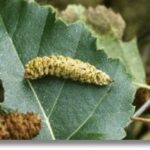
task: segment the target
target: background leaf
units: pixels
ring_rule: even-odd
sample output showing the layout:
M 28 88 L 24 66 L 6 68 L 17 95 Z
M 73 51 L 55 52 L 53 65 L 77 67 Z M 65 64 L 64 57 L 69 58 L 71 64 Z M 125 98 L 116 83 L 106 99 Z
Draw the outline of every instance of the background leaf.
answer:
M 42 116 L 43 124 L 42 130 L 37 138 L 42 140 L 53 139 L 122 139 L 125 135 L 124 128 L 133 112 L 133 108 L 131 105 L 135 91 L 127 74 L 124 68 L 121 64 L 119 60 L 108 59 L 106 55 L 103 51 L 97 51 L 96 44 L 96 39 L 92 37 L 89 31 L 80 23 L 73 24 L 68 26 L 61 21 L 55 19 L 55 13 L 50 7 L 42 6 L 42 7 L 33 2 L 28 2 L 21 0 L 0 0 L 0 79 L 2 80 L 5 91 L 5 100 L 3 105 L 22 112 L 33 111 L 38 113 Z M 31 59 L 37 56 L 51 55 L 49 54 L 60 54 L 80 59 L 88 62 L 103 70 L 111 76 L 114 81 L 113 83 L 107 86 L 98 86 L 78 83 L 70 80 L 66 80 L 53 77 L 46 77 L 42 79 L 33 81 L 24 80 L 24 65 Z
M 100 36 L 99 37 L 97 43 L 97 47 L 100 49 L 104 49 L 108 56 L 112 58 L 118 58 L 122 61 L 125 66 L 127 71 L 131 76 L 133 83 L 137 89 L 138 88 L 142 87 L 145 88 L 150 89 L 150 87 L 146 84 L 145 77 L 145 73 L 143 64 L 140 57 L 136 42 L 136 39 L 131 40 L 133 41 L 128 42 L 124 42 L 114 37 L 116 36 L 112 35 L 108 34 L 110 35 Z

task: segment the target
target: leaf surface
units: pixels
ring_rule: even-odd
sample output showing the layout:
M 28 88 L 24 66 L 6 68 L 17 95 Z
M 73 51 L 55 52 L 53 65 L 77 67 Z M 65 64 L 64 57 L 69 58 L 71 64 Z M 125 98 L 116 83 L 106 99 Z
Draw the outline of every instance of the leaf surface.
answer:
M 68 26 L 61 21 L 55 19 L 55 14 L 52 8 L 44 6 L 40 6 L 33 2 L 28 2 L 21 0 L 0 0 L 0 79 L 2 80 L 5 91 L 5 100 L 2 105 L 23 112 L 31 111 L 39 113 L 41 115 L 43 122 L 42 130 L 37 138 L 42 140 L 69 139 L 122 139 L 125 135 L 124 128 L 129 120 L 134 110 L 132 106 L 133 96 L 135 92 L 128 75 L 126 73 L 125 69 L 118 59 L 108 59 L 106 55 L 103 51 L 97 51 L 96 44 L 96 40 L 85 27 L 82 23 L 76 23 Z M 89 62 L 110 75 L 114 81 L 113 83 L 107 86 L 102 86 L 90 85 L 54 77 L 46 77 L 38 80 L 30 81 L 24 79 L 24 65 L 31 59 L 38 56 L 52 55 L 50 54 L 60 54 L 62 55 L 80 59 L 85 62 Z

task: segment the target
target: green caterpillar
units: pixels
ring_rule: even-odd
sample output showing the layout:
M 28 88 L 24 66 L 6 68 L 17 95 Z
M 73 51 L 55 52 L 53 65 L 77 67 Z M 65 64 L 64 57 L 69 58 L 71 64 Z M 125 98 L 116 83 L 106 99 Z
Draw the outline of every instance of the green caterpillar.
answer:
M 53 76 L 62 77 L 66 79 L 70 79 L 84 83 L 89 83 L 99 85 L 106 85 L 112 82 L 112 79 L 104 72 L 100 70 L 96 69 L 96 67 L 90 64 L 77 59 L 72 59 L 74 58 L 67 57 L 60 55 L 50 55 L 52 56 L 37 57 L 30 61 L 25 66 L 25 78 L 28 79 L 35 79 L 40 78 L 44 76 L 50 75 Z

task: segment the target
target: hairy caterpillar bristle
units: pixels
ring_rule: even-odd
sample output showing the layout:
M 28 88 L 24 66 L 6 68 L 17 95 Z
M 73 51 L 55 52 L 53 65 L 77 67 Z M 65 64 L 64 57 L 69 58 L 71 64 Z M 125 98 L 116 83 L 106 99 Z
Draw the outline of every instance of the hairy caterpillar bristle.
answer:
M 100 70 L 96 69 L 96 67 L 90 64 L 77 59 L 72 59 L 74 58 L 67 57 L 60 55 L 50 55 L 52 56 L 37 57 L 30 61 L 25 66 L 25 78 L 28 79 L 35 79 L 40 78 L 47 75 L 51 75 L 59 77 L 64 77 L 62 78 L 69 79 L 67 78 L 77 81 L 75 80 L 85 83 L 89 83 L 99 85 L 106 85 L 112 82 L 112 79 L 104 72 Z
M 41 120 L 40 116 L 32 112 L 29 112 L 25 114 L 16 112 L 9 112 L 11 113 L 1 114 L 0 117 L 0 139 L 4 140 L 7 139 L 16 139 L 20 140 L 25 139 L 31 139 L 36 136 L 39 132 L 41 128 Z

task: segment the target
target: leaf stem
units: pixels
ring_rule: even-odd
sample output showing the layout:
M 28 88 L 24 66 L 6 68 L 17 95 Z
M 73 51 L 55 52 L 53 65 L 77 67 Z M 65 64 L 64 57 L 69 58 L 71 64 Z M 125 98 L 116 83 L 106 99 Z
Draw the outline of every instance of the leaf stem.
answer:
M 137 117 L 132 117 L 130 118 L 134 121 L 139 121 L 147 123 L 150 123 L 150 118 Z
M 149 106 L 150 108 L 150 99 L 149 99 L 137 110 L 131 118 L 134 118 L 140 116 Z M 127 125 L 127 127 L 134 121 L 132 120 L 130 120 Z

